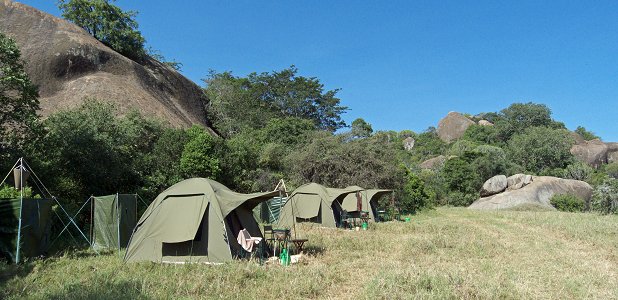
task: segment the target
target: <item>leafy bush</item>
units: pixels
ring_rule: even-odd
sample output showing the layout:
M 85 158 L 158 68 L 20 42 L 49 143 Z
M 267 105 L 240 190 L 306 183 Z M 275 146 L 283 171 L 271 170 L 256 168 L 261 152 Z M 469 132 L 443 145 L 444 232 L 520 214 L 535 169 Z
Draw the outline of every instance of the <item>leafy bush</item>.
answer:
M 618 179 L 618 162 L 613 162 L 615 163 L 611 163 L 605 166 L 605 172 L 608 173 L 606 174 L 612 178 L 617 179 Z
M 569 194 L 558 194 L 553 196 L 550 200 L 551 205 L 555 207 L 558 211 L 573 212 L 582 212 L 585 208 L 585 202 L 580 198 L 576 196 Z
M 585 140 L 589 141 L 587 140 L 599 139 L 599 137 L 594 134 L 594 133 L 587 130 L 582 126 L 578 126 L 575 132 L 582 136 L 584 139 Z
M 527 171 L 538 174 L 548 169 L 562 168 L 566 167 L 573 158 L 570 152 L 570 148 L 574 142 L 568 131 L 563 129 L 554 129 L 547 127 L 533 127 L 513 136 L 508 143 L 509 155 L 512 160 L 523 167 Z
M 419 176 L 413 173 L 408 171 L 406 175 L 407 179 L 403 187 L 403 191 L 399 197 L 399 202 L 403 212 L 410 213 L 415 212 L 420 209 L 425 208 L 429 208 L 433 206 L 433 204 L 429 202 L 430 198 L 425 188 L 425 184 Z
M 575 161 L 575 162 L 567 166 L 564 171 L 564 178 L 585 181 L 589 181 L 595 170 L 587 164 L 580 161 Z
M 591 204 L 591 209 L 598 212 L 606 214 L 618 214 L 618 179 L 607 178 L 604 182 L 595 188 Z
M 446 205 L 459 206 L 468 206 L 478 199 L 478 196 L 476 196 L 472 194 L 468 194 L 457 191 L 456 191 L 449 193 L 447 197 Z

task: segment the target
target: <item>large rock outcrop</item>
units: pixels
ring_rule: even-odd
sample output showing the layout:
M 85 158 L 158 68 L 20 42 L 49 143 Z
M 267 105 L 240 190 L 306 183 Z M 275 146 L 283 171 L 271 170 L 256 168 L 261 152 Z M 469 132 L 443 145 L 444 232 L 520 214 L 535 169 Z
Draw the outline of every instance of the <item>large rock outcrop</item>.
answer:
M 200 87 L 168 66 L 150 58 L 138 63 L 119 54 L 101 43 L 76 25 L 25 5 L 8 0 L 0 0 L 0 31 L 14 39 L 20 48 L 27 72 L 34 83 L 39 86 L 41 107 L 43 117 L 58 110 L 78 106 L 86 98 L 94 98 L 115 103 L 123 113 L 130 109 L 137 109 L 145 115 L 162 119 L 177 127 L 183 127 L 195 124 L 208 125 L 204 107 L 206 100 Z
M 469 206 L 470 209 L 493 210 L 508 209 L 515 208 L 519 206 L 538 206 L 550 209 L 554 209 L 550 202 L 552 196 L 558 194 L 571 194 L 579 197 L 589 204 L 593 189 L 588 183 L 581 181 L 545 176 L 539 177 L 534 177 L 531 183 L 519 189 L 511 190 L 507 190 L 501 193 L 487 197 L 482 197 Z
M 521 174 L 516 174 L 507 178 L 507 189 L 510 190 L 514 190 L 519 189 L 531 183 L 532 181 L 532 177 L 531 175 Z
M 440 139 L 447 143 L 458 139 L 462 137 L 468 127 L 476 123 L 463 115 L 457 112 L 449 112 L 444 118 L 440 120 L 438 124 L 437 133 Z
M 570 152 L 578 159 L 588 164 L 593 167 L 597 168 L 603 164 L 607 163 L 607 157 L 609 148 L 607 144 L 598 139 L 588 141 L 584 141 L 576 144 L 571 147 Z
M 507 177 L 504 175 L 497 175 L 487 180 L 483 185 L 480 192 L 481 197 L 484 197 L 489 196 L 503 192 L 507 187 Z
M 447 159 L 447 157 L 443 155 L 439 155 L 439 156 L 429 159 L 426 160 L 420 163 L 419 166 L 421 169 L 425 169 L 434 170 L 441 168 L 443 166 Z

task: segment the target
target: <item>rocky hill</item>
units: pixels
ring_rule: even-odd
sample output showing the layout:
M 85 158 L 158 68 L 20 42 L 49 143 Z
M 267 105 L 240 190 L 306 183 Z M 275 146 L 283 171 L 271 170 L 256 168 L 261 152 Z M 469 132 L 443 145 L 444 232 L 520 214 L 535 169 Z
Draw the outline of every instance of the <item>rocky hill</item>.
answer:
M 94 98 L 115 103 L 122 112 L 134 108 L 146 115 L 164 120 L 176 127 L 185 127 L 194 124 L 209 126 L 204 106 L 206 99 L 200 87 L 171 68 L 153 59 L 147 59 L 143 62 L 137 63 L 119 54 L 101 43 L 78 26 L 28 6 L 8 0 L 0 0 L 0 31 L 16 41 L 22 52 L 22 58 L 26 64 L 26 70 L 34 83 L 38 85 L 40 93 L 41 113 L 44 116 L 59 110 L 79 105 L 85 98 Z

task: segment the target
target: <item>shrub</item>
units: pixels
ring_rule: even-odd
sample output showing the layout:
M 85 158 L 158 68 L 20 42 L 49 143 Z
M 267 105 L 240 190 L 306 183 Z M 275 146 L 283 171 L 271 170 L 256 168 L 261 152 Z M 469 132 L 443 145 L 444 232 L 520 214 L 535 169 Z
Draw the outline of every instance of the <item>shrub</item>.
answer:
M 611 178 L 607 178 L 604 182 L 595 188 L 591 204 L 591 209 L 598 212 L 606 214 L 618 214 L 618 180 Z
M 474 201 L 478 199 L 478 197 L 472 194 L 468 194 L 457 191 L 455 191 L 448 194 L 447 199 L 446 205 L 459 206 L 467 206 L 471 205 Z
M 574 195 L 568 194 L 558 194 L 553 196 L 550 200 L 551 205 L 555 207 L 558 211 L 573 212 L 582 212 L 585 208 L 585 202 L 580 198 Z

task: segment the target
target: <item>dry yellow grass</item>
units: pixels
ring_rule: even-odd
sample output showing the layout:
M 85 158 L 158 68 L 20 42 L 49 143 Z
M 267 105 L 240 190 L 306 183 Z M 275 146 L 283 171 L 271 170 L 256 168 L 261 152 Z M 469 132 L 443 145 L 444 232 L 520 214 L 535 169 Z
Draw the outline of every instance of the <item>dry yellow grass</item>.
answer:
M 255 263 L 238 261 L 218 266 L 193 265 L 123 264 L 117 255 L 92 256 L 87 253 L 74 253 L 61 257 L 32 262 L 18 267 L 0 264 L 0 298 L 145 298 L 248 298 L 265 299 L 280 298 L 395 299 L 420 298 L 618 298 L 618 217 L 556 212 L 482 212 L 456 208 L 440 208 L 411 217 L 413 222 L 392 222 L 376 224 L 370 230 L 361 232 L 303 227 L 299 232 L 310 239 L 309 249 L 312 254 L 299 264 L 287 267 L 276 265 L 261 266 Z

